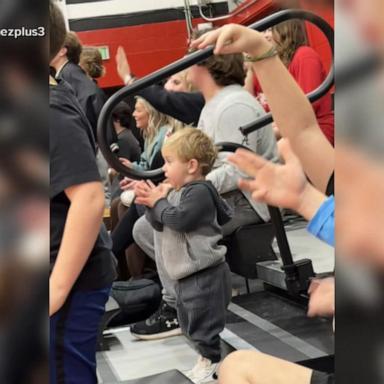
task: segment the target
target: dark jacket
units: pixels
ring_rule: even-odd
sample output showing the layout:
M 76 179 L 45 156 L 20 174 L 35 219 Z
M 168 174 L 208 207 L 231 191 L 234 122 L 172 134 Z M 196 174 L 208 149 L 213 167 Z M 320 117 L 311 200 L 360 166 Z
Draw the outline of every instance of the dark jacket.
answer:
M 73 89 L 76 96 L 91 126 L 95 139 L 97 138 L 96 131 L 97 133 L 97 123 L 100 112 L 106 100 L 106 97 L 103 91 L 98 87 L 96 83 L 87 77 L 87 76 L 80 66 L 68 61 L 61 70 L 58 76 L 58 79 L 63 79 L 69 83 Z
M 198 92 L 171 92 L 166 90 L 161 86 L 157 85 L 153 85 L 138 92 L 137 94 L 147 100 L 155 109 L 176 119 L 186 124 L 197 126 L 201 112 L 205 104 L 204 96 Z

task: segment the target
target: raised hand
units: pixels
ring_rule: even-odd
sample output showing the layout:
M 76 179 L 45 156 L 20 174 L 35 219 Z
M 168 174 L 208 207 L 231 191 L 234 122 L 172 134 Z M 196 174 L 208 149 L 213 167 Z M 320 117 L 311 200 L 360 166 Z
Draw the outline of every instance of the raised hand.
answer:
M 242 171 L 254 179 L 250 180 L 241 180 L 239 183 L 240 188 L 252 192 L 252 197 L 256 200 L 264 202 L 271 205 L 297 209 L 300 203 L 300 198 L 306 187 L 307 181 L 299 161 L 292 151 L 287 141 L 283 140 L 279 145 L 279 150 L 286 164 L 276 164 L 271 162 L 252 152 L 239 149 L 235 154 L 230 156 L 228 160 L 234 164 Z
M 115 57 L 116 63 L 116 68 L 119 76 L 122 80 L 124 82 L 127 77 L 131 76 L 131 69 L 125 52 L 123 47 L 119 46 Z
M 299 160 L 293 152 L 287 140 L 283 138 L 278 144 L 279 150 L 284 160 L 285 164 L 276 164 L 271 162 L 252 152 L 240 149 L 234 154 L 229 156 L 228 160 L 238 167 L 242 171 L 253 179 L 243 179 L 239 181 L 239 188 L 252 192 L 252 198 L 270 205 L 275 206 L 289 208 L 297 211 L 309 220 L 315 213 L 325 199 L 325 196 L 311 186 L 307 180 Z

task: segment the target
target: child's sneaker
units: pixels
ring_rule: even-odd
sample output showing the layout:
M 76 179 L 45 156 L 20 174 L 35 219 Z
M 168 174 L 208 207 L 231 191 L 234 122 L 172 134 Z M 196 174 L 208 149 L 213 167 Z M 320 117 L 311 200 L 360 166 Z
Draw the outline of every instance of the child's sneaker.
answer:
M 218 363 L 212 363 L 209 359 L 199 356 L 196 364 L 192 370 L 191 370 L 184 374 L 192 381 L 196 384 L 200 384 L 217 383 L 217 376 L 216 371 L 218 367 Z
M 165 338 L 173 336 L 181 335 L 182 333 L 178 322 L 176 310 L 168 305 L 166 302 L 162 301 L 158 310 L 150 317 L 146 320 L 135 324 L 131 326 L 131 334 L 139 339 L 146 340 L 152 340 Z

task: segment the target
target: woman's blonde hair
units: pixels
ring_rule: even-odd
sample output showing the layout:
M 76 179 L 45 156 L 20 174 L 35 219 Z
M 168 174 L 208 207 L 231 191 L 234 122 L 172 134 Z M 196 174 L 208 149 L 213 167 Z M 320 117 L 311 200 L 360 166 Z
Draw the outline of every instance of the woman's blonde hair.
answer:
M 105 69 L 103 63 L 101 54 L 99 50 L 95 47 L 83 47 L 82 52 L 80 58 L 80 65 L 85 71 L 92 79 L 96 79 L 102 77 L 105 73 Z
M 308 41 L 305 24 L 302 20 L 291 20 L 275 25 L 272 29 L 273 38 L 276 43 L 276 47 L 279 54 L 280 58 L 287 67 L 292 60 L 295 53 L 300 46 L 308 45 Z
M 196 89 L 190 81 L 188 81 L 188 76 L 187 78 L 188 73 L 188 69 L 186 69 L 184 70 L 179 72 L 174 75 L 179 75 L 182 80 L 186 85 L 187 89 L 187 92 L 195 92 L 196 90 Z
M 178 131 L 185 126 L 179 121 L 167 115 L 162 113 L 157 110 L 145 99 L 139 96 L 135 96 L 136 102 L 141 103 L 145 110 L 148 114 L 148 124 L 147 128 L 143 132 L 143 136 L 145 140 L 152 142 L 161 128 L 166 125 L 170 127 L 172 133 Z

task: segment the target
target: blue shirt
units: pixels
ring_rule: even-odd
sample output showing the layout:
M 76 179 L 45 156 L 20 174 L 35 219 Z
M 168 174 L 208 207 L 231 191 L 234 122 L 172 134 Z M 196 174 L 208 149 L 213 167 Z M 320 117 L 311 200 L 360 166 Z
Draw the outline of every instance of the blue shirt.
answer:
M 144 145 L 144 150 L 140 157 L 139 161 L 132 162 L 132 168 L 138 171 L 145 171 L 151 169 L 151 165 L 158 152 L 161 151 L 162 146 L 164 141 L 167 134 L 171 126 L 165 125 L 161 127 L 150 144 L 146 139 Z
M 335 220 L 334 216 L 335 208 L 334 196 L 331 196 L 323 203 L 312 219 L 309 223 L 307 228 L 309 232 L 318 238 L 330 245 L 333 246 L 335 245 L 335 233 L 334 235 Z

